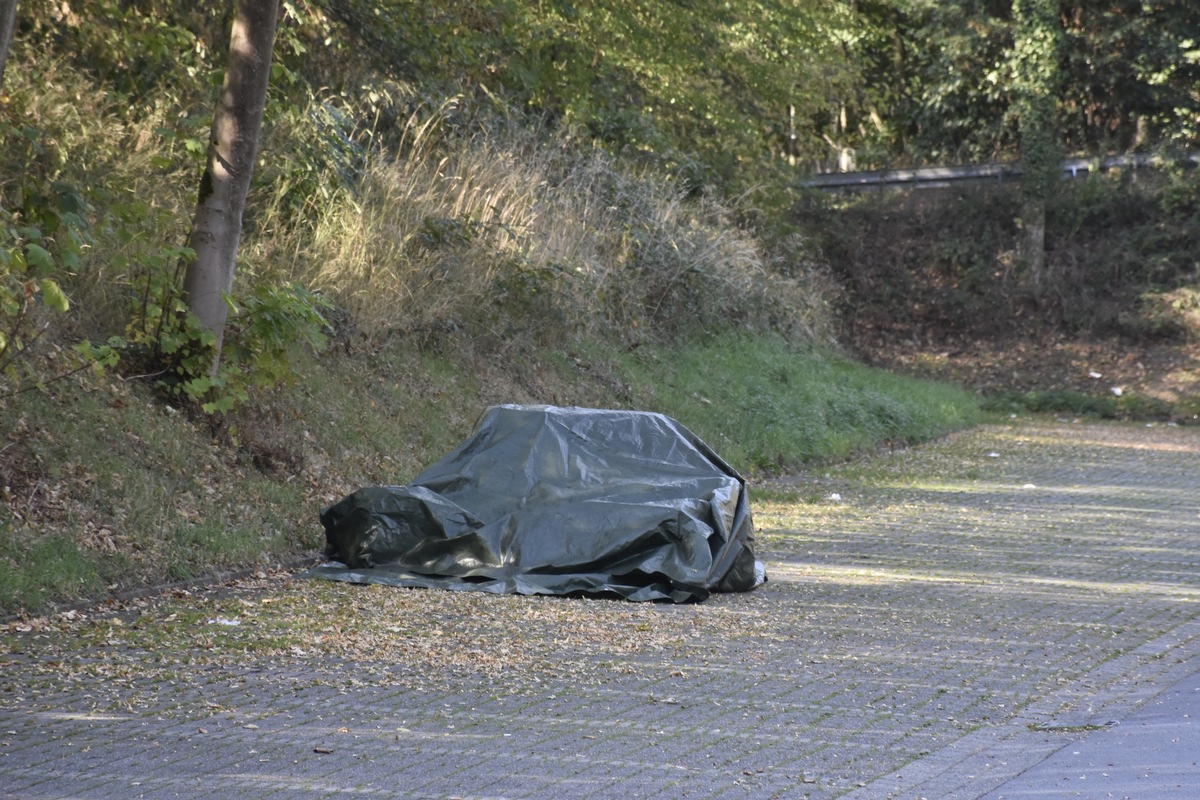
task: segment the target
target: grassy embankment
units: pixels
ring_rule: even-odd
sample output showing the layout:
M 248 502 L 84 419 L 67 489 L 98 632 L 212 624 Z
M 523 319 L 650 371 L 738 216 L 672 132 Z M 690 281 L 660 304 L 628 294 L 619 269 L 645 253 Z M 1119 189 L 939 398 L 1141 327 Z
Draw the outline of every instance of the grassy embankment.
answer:
M 318 509 L 363 484 L 403 483 L 467 435 L 475 418 L 489 403 L 546 402 L 659 409 L 686 423 L 740 469 L 754 475 L 817 460 L 838 458 L 885 443 L 927 439 L 978 420 L 974 398 L 957 388 L 896 377 L 816 351 L 802 351 L 776 338 L 736 336 L 681 347 L 649 346 L 630 353 L 587 342 L 565 351 L 530 351 L 515 359 L 474 359 L 469 353 L 421 354 L 403 340 L 349 355 L 334 351 L 305 359 L 300 383 L 241 416 L 245 432 L 239 446 L 214 438 L 207 422 L 176 410 L 139 386 L 111 380 L 24 397 L 8 406 L 18 417 L 8 426 L 6 492 L 0 547 L 0 611 L 8 614 L 221 571 L 266 565 L 317 552 L 323 543 Z
M 838 288 L 827 267 L 808 253 L 803 235 L 740 222 L 762 214 L 689 193 L 665 175 L 631 169 L 610 157 L 494 120 L 469 131 L 442 126 L 444 107 L 414 114 L 389 151 L 357 150 L 354 180 L 293 170 L 327 191 L 306 195 L 280 170 L 300 157 L 287 144 L 307 134 L 280 127 L 269 132 L 262 178 L 251 197 L 237 291 L 294 283 L 331 299 L 329 342 L 321 351 L 294 347 L 291 382 L 259 390 L 227 416 L 205 417 L 190 401 L 169 395 L 133 353 L 103 376 L 82 375 L 0 398 L 0 614 L 31 612 L 169 581 L 315 554 L 321 545 L 318 509 L 362 484 L 403 483 L 465 436 L 484 407 L 505 401 L 653 409 L 674 415 L 750 476 L 896 443 L 928 439 L 977 420 L 977 401 L 965 391 L 870 370 L 838 357 L 832 337 Z M 89 240 L 77 269 L 59 276 L 73 304 L 22 357 L 43 378 L 61 370 L 73 341 L 128 333 L 169 282 L 190 215 L 196 165 L 155 114 L 133 115 L 64 64 L 21 63 L 18 50 L 10 113 L 33 121 L 54 158 L 39 163 L 47 178 L 78 186 L 89 203 Z M 230 339 L 236 346 L 241 323 L 235 316 Z

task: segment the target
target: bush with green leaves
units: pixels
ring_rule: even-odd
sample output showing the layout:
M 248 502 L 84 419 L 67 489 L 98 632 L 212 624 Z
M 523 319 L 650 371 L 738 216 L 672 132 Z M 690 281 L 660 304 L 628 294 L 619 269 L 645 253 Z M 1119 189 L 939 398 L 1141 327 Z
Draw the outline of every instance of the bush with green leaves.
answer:
M 125 354 L 126 360 L 144 370 L 168 397 L 195 403 L 206 413 L 219 415 L 251 400 L 251 391 L 272 388 L 293 380 L 292 357 L 297 347 L 320 349 L 326 343 L 329 326 L 323 314 L 332 306 L 326 298 L 295 283 L 274 284 L 265 282 L 255 285 L 243 299 L 225 297 L 230 312 L 220 353 L 216 349 L 217 339 L 214 332 L 202 326 L 183 301 L 180 278 L 182 265 L 192 254 L 182 247 L 176 254 L 180 262 L 174 271 L 149 272 L 143 294 L 134 300 L 131 322 L 124 336 L 110 338 L 109 346 Z
M 29 353 L 31 347 L 52 327 L 52 317 L 66 314 L 70 304 L 63 286 L 64 279 L 79 268 L 82 250 L 93 241 L 88 217 L 89 206 L 79 189 L 43 167 L 46 151 L 40 130 L 33 126 L 0 116 L 0 140 L 8 142 L 7 163 L 26 165 L 0 184 L 0 394 L 17 390 L 24 384 L 44 381 Z

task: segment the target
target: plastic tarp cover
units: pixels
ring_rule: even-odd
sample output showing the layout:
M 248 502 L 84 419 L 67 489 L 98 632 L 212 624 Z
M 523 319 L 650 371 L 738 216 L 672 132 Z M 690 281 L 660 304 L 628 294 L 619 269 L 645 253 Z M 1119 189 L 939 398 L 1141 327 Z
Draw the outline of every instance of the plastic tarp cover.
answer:
M 669 417 L 652 412 L 507 405 L 488 409 L 467 441 L 404 486 L 364 487 L 321 512 L 330 562 L 305 572 L 303 576 L 414 587 L 478 590 L 497 593 L 617 595 L 630 600 L 701 601 L 715 591 L 747 591 L 765 579 L 752 550 L 753 523 L 743 478 L 695 435 Z

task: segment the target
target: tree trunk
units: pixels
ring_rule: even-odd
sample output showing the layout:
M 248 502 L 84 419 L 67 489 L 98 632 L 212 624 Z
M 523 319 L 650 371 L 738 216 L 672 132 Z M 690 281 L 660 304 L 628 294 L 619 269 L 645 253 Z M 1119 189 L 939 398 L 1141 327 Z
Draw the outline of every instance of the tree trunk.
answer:
M 0 0 L 0 88 L 2 90 L 5 67 L 9 50 L 15 27 L 15 18 L 18 0 Z
M 1045 241 L 1045 231 L 1046 203 L 1043 198 L 1027 196 L 1024 202 L 1020 221 L 1021 237 L 1021 257 L 1027 267 L 1031 291 L 1037 299 L 1042 300 L 1047 287 Z
M 224 297 L 232 291 L 245 202 L 257 154 L 268 83 L 280 0 L 238 0 L 232 27 L 228 64 L 221 93 L 214 113 L 206 168 L 200 183 L 197 208 L 187 245 L 197 253 L 184 275 L 184 300 L 202 325 L 217 335 L 212 371 L 218 368 L 228 308 Z

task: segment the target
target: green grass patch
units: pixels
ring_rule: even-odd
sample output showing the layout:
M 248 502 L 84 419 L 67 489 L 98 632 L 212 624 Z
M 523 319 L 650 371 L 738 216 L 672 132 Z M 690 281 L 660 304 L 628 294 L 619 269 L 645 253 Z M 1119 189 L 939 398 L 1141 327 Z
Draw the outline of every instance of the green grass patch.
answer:
M 984 410 L 999 413 L 1017 413 L 1021 412 L 1042 413 L 1063 413 L 1110 419 L 1117 417 L 1117 403 L 1115 397 L 1099 397 L 1072 390 L 1058 390 L 1054 391 L 1034 390 L 1027 392 L 1002 392 L 985 399 L 983 403 Z
M 1095 395 L 1072 390 L 1034 390 L 1026 392 L 1009 392 L 999 393 L 985 399 L 982 404 L 983 410 L 998 413 L 1030 413 L 1063 414 L 1092 419 L 1158 420 L 1169 418 L 1187 408 L 1185 404 L 1179 404 L 1179 408 L 1161 399 L 1129 391 L 1119 395 Z
M 24 542 L 17 542 L 10 532 L 0 533 L 0 609 L 39 608 L 51 602 L 67 597 L 93 595 L 104 588 L 99 567 L 80 550 L 76 543 L 61 535 L 51 535 Z
M 839 459 L 883 445 L 919 442 L 980 422 L 978 399 L 961 388 L 878 371 L 838 356 L 790 344 L 778 338 L 729 335 L 677 349 L 638 350 L 626 358 L 625 367 L 634 382 L 653 390 L 653 406 L 687 424 L 738 469 L 778 471 L 813 462 Z

